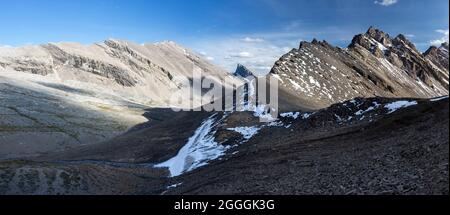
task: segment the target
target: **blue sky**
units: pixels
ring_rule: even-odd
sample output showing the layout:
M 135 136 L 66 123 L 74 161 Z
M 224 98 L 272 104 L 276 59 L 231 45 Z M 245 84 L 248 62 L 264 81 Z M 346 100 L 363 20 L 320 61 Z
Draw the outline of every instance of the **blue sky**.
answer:
M 448 40 L 449 0 L 291 0 L 118 0 L 0 0 L 0 45 L 17 46 L 21 45 L 63 41 L 79 42 L 86 44 L 102 41 L 108 38 L 124 39 L 140 43 L 172 40 L 194 50 L 215 63 L 231 71 L 237 62 L 243 63 L 255 70 L 263 72 L 272 66 L 273 62 L 289 49 L 297 46 L 301 40 L 324 39 L 335 45 L 345 47 L 355 34 L 366 31 L 369 26 L 373 25 L 395 36 L 399 33 L 406 34 L 421 50 L 425 50 L 430 44 Z

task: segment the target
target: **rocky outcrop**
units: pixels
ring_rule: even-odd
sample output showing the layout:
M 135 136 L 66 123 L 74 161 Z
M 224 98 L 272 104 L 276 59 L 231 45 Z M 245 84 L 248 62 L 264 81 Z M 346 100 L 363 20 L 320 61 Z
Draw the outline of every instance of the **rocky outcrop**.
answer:
M 202 93 L 189 95 L 194 71 L 201 71 L 202 78 L 212 80 L 215 85 L 220 84 L 222 79 L 235 80 L 238 85 L 241 80 L 207 62 L 188 50 L 172 42 L 140 45 L 134 43 L 111 39 L 94 45 L 82 45 L 74 43 L 53 43 L 37 46 L 13 47 L 0 47 L 0 159 L 34 156 L 52 151 L 64 150 L 83 145 L 88 145 L 104 141 L 125 132 L 130 128 L 147 120 L 142 114 L 148 108 L 157 106 L 191 108 L 191 103 L 201 101 Z M 178 95 L 184 102 L 172 105 L 171 98 Z
M 54 43 L 35 46 L 29 46 L 14 48 L 0 47 L 0 68 L 6 71 L 12 71 L 36 74 L 45 76 L 50 75 L 61 77 L 61 81 L 73 81 L 96 85 L 100 87 L 131 88 L 127 91 L 134 91 L 134 99 L 140 100 L 144 103 L 150 103 L 162 105 L 166 105 L 174 93 L 184 93 L 185 88 L 191 87 L 183 80 L 189 80 L 192 85 L 193 71 L 202 71 L 202 79 L 210 79 L 213 83 L 220 84 L 227 77 L 236 84 L 240 84 L 240 80 L 202 59 L 194 53 L 173 42 L 165 42 L 153 44 L 136 44 L 131 42 L 109 39 L 102 43 L 91 45 L 84 45 L 73 43 Z M 193 95 L 195 100 L 200 100 L 199 95 Z
M 448 175 L 448 100 L 421 103 L 384 116 L 380 111 L 386 103 L 396 102 L 383 99 L 357 99 L 349 102 L 334 105 L 327 109 L 319 111 L 305 120 L 301 115 L 296 119 L 291 119 L 294 123 L 287 129 L 282 127 L 278 129 L 270 128 L 263 129 L 247 143 L 235 149 L 235 153 L 230 153 L 221 160 L 194 172 L 177 178 L 176 182 L 184 182 L 179 187 L 169 190 L 168 194 L 273 194 L 308 195 L 312 194 L 369 195 L 444 194 L 449 194 Z M 346 114 L 351 112 L 355 111 L 350 117 Z M 354 118 L 356 111 L 358 118 Z
M 0 194 L 230 194 L 347 194 L 391 195 L 414 194 L 449 194 L 448 180 L 448 97 L 429 100 L 374 98 L 360 98 L 333 105 L 328 108 L 312 112 L 297 112 L 281 113 L 279 119 L 270 123 L 262 123 L 250 112 L 217 113 L 191 112 L 171 113 L 161 109 L 149 114 L 156 117 L 166 116 L 106 143 L 88 146 L 64 152 L 51 153 L 29 161 L 0 161 Z M 183 169 L 196 163 L 197 167 L 173 177 L 169 168 L 152 168 L 157 164 L 180 154 L 186 155 L 184 164 L 178 161 Z M 195 141 L 188 150 L 182 150 L 187 142 Z M 208 145 L 202 145 L 204 139 Z
M 232 79 L 239 83 L 245 82 L 233 94 L 241 91 L 243 99 L 234 101 L 233 106 L 242 105 L 242 111 L 229 110 L 224 112 L 188 111 L 175 112 L 165 102 L 170 96 L 190 89 L 179 82 L 184 77 L 191 83 L 195 77 L 191 73 L 199 68 L 204 72 L 201 78 L 217 82 L 230 76 L 182 47 L 172 42 L 140 45 L 123 41 L 111 40 L 90 46 L 65 43 L 0 50 L 0 194 L 448 194 L 448 96 L 430 99 L 418 99 L 448 94 L 448 71 L 444 61 L 448 56 L 448 46 L 432 48 L 423 55 L 402 34 L 392 39 L 388 34 L 371 27 L 366 33 L 355 36 L 349 47 L 345 49 L 333 46 L 326 41 L 301 42 L 300 47 L 282 56 L 276 63 L 269 75 L 279 80 L 279 93 L 280 111 L 277 117 L 268 115 L 263 106 L 251 104 L 245 99 L 260 96 L 249 77 L 253 74 L 241 64 Z M 190 95 L 182 98 L 192 103 L 201 95 Z M 400 99 L 391 97 L 419 97 Z

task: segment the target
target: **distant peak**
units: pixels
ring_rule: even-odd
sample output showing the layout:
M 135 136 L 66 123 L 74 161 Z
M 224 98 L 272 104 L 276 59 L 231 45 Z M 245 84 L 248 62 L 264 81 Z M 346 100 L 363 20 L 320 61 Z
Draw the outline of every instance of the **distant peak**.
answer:
M 311 42 L 311 44 L 317 45 L 321 45 L 326 46 L 331 45 L 325 40 L 319 41 L 318 39 L 314 38 Z
M 325 40 L 319 41 L 318 39 L 314 38 L 313 39 L 311 42 L 305 41 L 301 41 L 300 44 L 299 49 L 303 48 L 307 46 L 314 45 L 318 45 L 326 47 L 332 47 L 332 45 L 331 45 Z
M 359 45 L 369 50 L 372 50 L 372 47 L 374 43 L 378 43 L 385 47 L 390 47 L 392 43 L 392 40 L 388 34 L 372 26 L 370 26 L 366 33 L 362 34 L 355 35 L 349 47 L 354 47 L 357 45 Z
M 108 43 L 112 43 L 121 44 L 126 43 L 129 41 L 118 39 L 113 38 L 109 38 L 103 42 Z
M 448 48 L 448 43 L 444 42 L 445 43 L 442 43 L 440 47 L 433 46 L 429 46 L 431 47 L 426 51 L 424 53 L 425 56 L 435 56 L 439 55 L 439 52 L 448 52 L 449 46 Z
M 387 45 L 391 43 L 391 40 L 390 35 L 381 30 L 378 29 L 371 26 L 366 33 L 366 35 L 374 39 L 378 42 L 379 42 L 384 45 Z
M 409 45 L 413 47 L 416 47 L 411 43 L 413 42 L 410 42 L 408 38 L 404 35 L 402 34 L 397 35 L 394 39 L 395 40 L 397 40 L 402 41 Z

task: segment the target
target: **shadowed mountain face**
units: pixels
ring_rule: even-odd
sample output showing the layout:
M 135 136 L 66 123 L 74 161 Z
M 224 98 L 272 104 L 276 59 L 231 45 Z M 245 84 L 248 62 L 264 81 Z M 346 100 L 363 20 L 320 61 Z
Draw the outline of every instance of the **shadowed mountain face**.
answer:
M 253 72 L 239 64 L 233 77 L 172 42 L 149 45 L 141 45 L 113 40 L 91 46 L 64 43 L 20 48 L 0 48 L 0 194 L 449 194 L 448 156 L 448 44 L 431 48 L 422 54 L 402 34 L 394 38 L 372 27 L 366 33 L 357 35 L 347 49 L 334 47 L 325 41 L 304 42 L 278 60 L 268 76 L 279 80 L 278 99 L 280 111 L 276 117 L 270 115 L 260 106 L 236 100 L 233 104 L 244 103 L 244 110 L 220 112 L 190 111 L 175 112 L 166 104 L 172 95 L 186 91 L 188 87 L 180 85 L 180 77 L 193 81 L 192 70 L 198 67 L 204 71 L 204 77 L 216 82 L 229 77 L 239 88 L 232 94 L 243 93 L 245 98 L 258 95 L 252 84 Z M 194 103 L 199 100 L 200 94 L 183 98 Z
M 232 79 L 234 78 L 226 72 L 199 57 L 195 54 L 173 42 L 167 42 L 139 45 L 131 42 L 111 40 L 89 46 L 73 43 L 54 43 L 37 46 L 29 46 L 17 48 L 0 48 L 0 74 L 6 75 L 7 71 L 15 73 L 20 72 L 41 75 L 56 79 L 55 82 L 69 84 L 79 88 L 96 86 L 106 89 L 113 89 L 124 96 L 144 104 L 155 106 L 168 106 L 171 95 L 184 92 L 190 86 L 184 86 L 183 79 L 194 80 L 193 73 L 198 67 L 202 72 L 202 78 L 206 78 L 213 83 L 220 84 L 225 77 Z M 193 101 L 199 100 L 199 95 L 193 95 Z

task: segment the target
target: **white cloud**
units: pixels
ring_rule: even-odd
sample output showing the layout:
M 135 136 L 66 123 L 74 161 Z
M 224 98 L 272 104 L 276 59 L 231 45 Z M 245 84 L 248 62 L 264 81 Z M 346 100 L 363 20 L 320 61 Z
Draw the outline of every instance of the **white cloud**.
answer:
M 398 0 L 382 0 L 380 1 L 378 0 L 373 3 L 378 4 L 384 6 L 390 6 L 398 2 Z
M 264 42 L 264 39 L 260 38 L 259 38 L 246 37 L 242 39 L 242 41 L 247 42 L 253 43 L 254 42 L 258 43 L 259 42 Z
M 253 56 L 251 53 L 247 52 L 243 51 L 245 52 L 242 52 L 230 54 L 230 57 L 243 58 L 249 58 Z
M 449 29 L 443 30 L 445 29 L 440 29 L 436 30 L 436 32 L 441 34 L 441 37 L 437 39 L 433 40 L 429 42 L 430 44 L 436 46 L 440 46 L 442 43 L 447 42 L 448 44 L 449 40 Z

